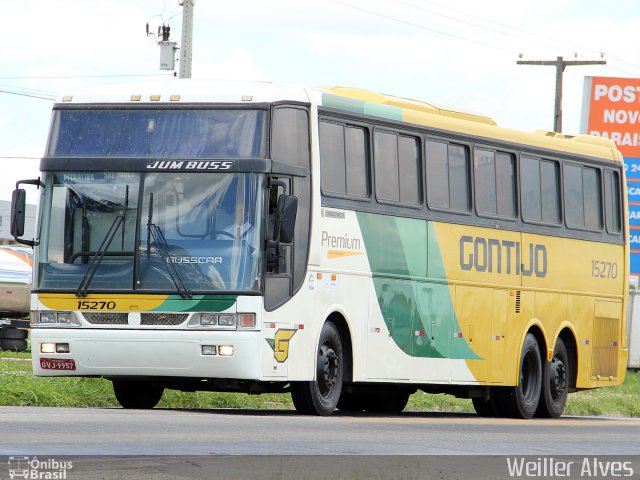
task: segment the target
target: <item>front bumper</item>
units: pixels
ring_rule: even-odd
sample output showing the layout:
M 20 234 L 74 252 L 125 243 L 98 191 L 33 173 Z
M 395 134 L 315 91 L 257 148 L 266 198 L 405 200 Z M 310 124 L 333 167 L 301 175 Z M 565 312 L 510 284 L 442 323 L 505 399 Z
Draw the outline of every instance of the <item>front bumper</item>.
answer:
M 32 329 L 33 373 L 38 376 L 154 376 L 260 380 L 262 336 L 260 331 L 201 331 L 165 330 L 126 330 L 42 328 Z M 233 356 L 202 355 L 202 345 L 233 346 Z M 41 353 L 40 344 L 49 342 L 69 344 L 69 353 Z M 75 366 L 74 370 L 43 368 L 59 362 L 47 362 L 46 359 L 72 359 Z

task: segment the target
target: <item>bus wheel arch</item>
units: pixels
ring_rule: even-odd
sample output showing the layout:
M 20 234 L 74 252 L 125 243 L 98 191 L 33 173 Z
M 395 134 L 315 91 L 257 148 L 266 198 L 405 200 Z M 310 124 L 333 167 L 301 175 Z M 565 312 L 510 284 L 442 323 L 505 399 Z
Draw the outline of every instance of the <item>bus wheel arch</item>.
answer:
M 578 365 L 578 352 L 576 336 L 574 332 L 566 326 L 560 333 L 559 336 L 562 340 L 567 350 L 569 363 L 569 393 L 577 391 L 576 387 L 578 375 L 577 367 Z
M 347 364 L 345 351 L 349 351 L 348 357 L 351 357 L 350 337 L 346 329 L 346 323 L 341 315 L 330 315 L 322 326 L 318 342 L 315 363 L 316 372 L 315 379 L 311 381 L 291 382 L 291 397 L 297 411 L 302 414 L 326 416 L 330 415 L 336 408 L 340 398 Z M 349 345 L 346 349 L 345 344 Z
M 347 321 L 343 314 L 339 312 L 334 312 L 325 320 L 332 322 L 338 330 L 342 344 L 343 356 L 344 360 L 343 364 L 344 368 L 343 383 L 351 383 L 353 380 L 353 348 L 351 338 L 351 332 Z

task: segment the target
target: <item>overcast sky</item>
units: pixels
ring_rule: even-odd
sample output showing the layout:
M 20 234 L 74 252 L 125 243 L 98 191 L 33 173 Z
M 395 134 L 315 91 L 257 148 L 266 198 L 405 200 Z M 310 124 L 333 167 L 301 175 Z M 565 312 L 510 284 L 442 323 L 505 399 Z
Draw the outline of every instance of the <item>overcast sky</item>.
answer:
M 193 78 L 255 79 L 302 85 L 337 85 L 359 87 L 484 113 L 494 118 L 500 125 L 524 130 L 553 129 L 555 67 L 516 66 L 517 57 L 532 60 L 554 60 L 558 55 L 570 59 L 599 60 L 603 52 L 607 66 L 567 67 L 564 78 L 564 133 L 579 133 L 584 76 L 640 77 L 640 0 L 565 0 L 271 0 L 196 0 L 194 9 Z M 17 179 L 37 177 L 39 157 L 43 155 L 53 97 L 95 84 L 149 80 L 158 75 L 172 75 L 159 70 L 159 50 L 154 37 L 144 34 L 147 21 L 154 32 L 163 22 L 171 26 L 172 39 L 180 42 L 182 15 L 178 0 L 14 0 L 3 2 L 1 18 L 0 71 L 0 199 L 8 199 Z

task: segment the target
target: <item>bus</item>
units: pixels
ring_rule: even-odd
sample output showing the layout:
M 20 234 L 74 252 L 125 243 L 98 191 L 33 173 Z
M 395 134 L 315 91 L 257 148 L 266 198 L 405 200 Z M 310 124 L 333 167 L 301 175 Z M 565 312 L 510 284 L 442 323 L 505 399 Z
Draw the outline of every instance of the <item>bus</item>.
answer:
M 500 127 L 489 117 L 414 100 L 346 87 L 305 88 L 267 83 L 173 80 L 165 83 L 128 85 L 64 96 L 55 105 L 40 179 L 18 181 L 13 195 L 12 232 L 16 239 L 35 248 L 31 314 L 34 375 L 102 377 L 111 381 L 117 400 L 125 408 L 154 408 L 166 389 L 251 393 L 289 392 L 298 413 L 329 416 L 333 411 L 401 413 L 415 391 L 471 398 L 478 415 L 524 418 L 561 416 L 570 392 L 622 383 L 628 356 L 625 321 L 629 273 L 629 252 L 625 176 L 621 154 L 609 139 L 541 131 L 526 133 Z M 38 228 L 34 239 L 24 238 L 24 208 L 27 191 L 39 196 Z

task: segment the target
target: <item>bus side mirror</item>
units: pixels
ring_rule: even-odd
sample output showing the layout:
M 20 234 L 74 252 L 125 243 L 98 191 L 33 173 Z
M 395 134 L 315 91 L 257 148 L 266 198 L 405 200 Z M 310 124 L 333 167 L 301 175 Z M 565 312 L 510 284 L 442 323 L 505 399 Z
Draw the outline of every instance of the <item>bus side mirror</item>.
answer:
M 35 241 L 31 240 L 25 240 L 19 237 L 23 236 L 24 232 L 26 216 L 26 191 L 20 188 L 16 188 L 13 192 L 12 196 L 11 213 L 11 219 L 10 232 L 14 239 L 19 243 L 33 247 L 35 245 Z M 34 180 L 24 180 L 17 182 L 16 187 L 18 187 L 22 183 L 36 185 L 39 189 L 40 183 L 39 179 Z
M 11 211 L 12 211 L 10 232 L 13 237 L 20 237 L 24 235 L 24 229 L 26 213 L 26 191 L 23 189 L 17 189 L 13 191 L 12 198 L 12 204 Z
M 298 202 L 298 198 L 291 195 L 283 194 L 278 198 L 277 213 L 278 239 L 281 242 L 287 244 L 293 241 L 296 218 Z

